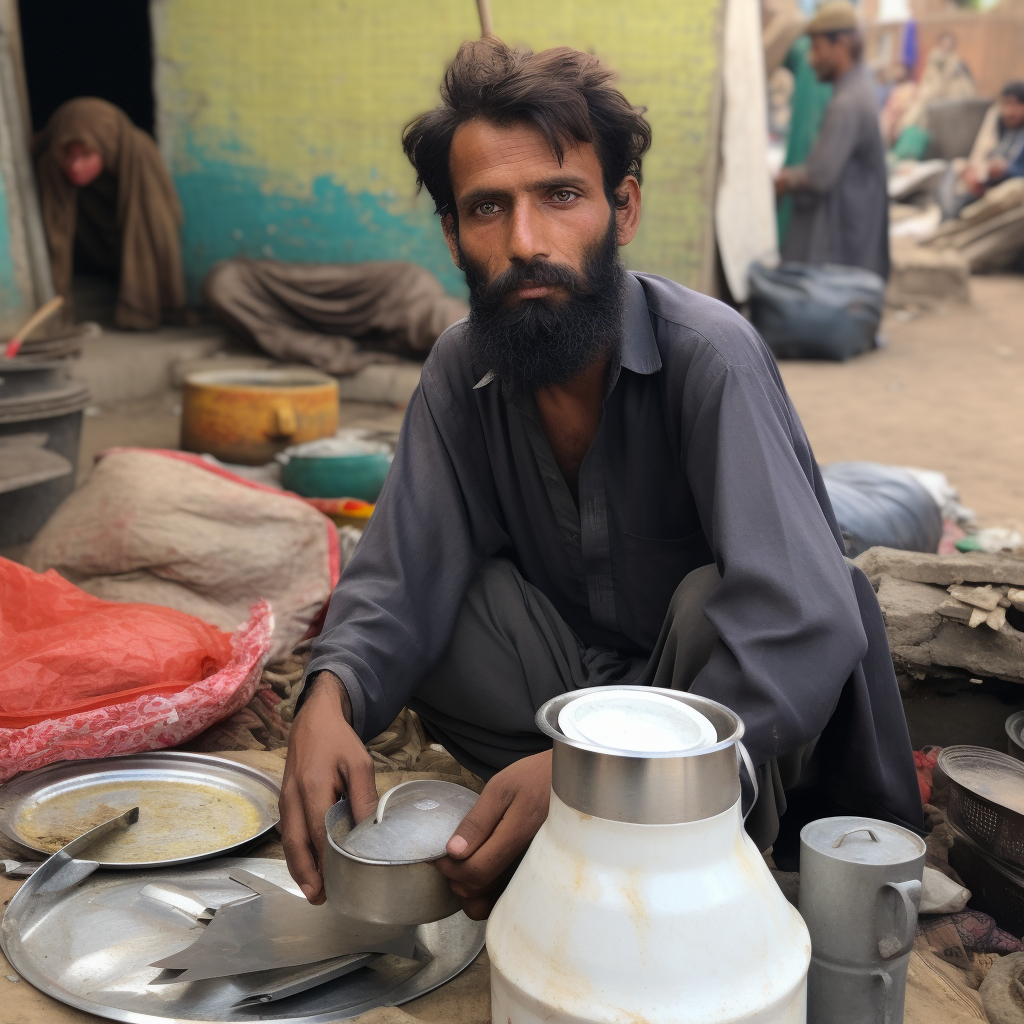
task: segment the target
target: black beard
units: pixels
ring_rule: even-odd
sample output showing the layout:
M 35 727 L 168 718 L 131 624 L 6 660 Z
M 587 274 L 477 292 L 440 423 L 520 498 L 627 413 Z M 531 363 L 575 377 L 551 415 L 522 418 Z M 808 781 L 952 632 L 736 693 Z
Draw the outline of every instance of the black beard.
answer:
M 625 269 L 619 259 L 614 217 L 605 236 L 585 254 L 583 274 L 565 265 L 542 259 L 515 263 L 488 284 L 479 269 L 459 250 L 470 293 L 470 312 L 466 330 L 476 359 L 496 375 L 506 395 L 511 398 L 553 385 L 564 385 L 604 357 L 616 356 L 621 348 L 625 290 Z M 563 300 L 523 299 L 508 307 L 505 299 L 526 283 L 562 287 L 568 296 Z

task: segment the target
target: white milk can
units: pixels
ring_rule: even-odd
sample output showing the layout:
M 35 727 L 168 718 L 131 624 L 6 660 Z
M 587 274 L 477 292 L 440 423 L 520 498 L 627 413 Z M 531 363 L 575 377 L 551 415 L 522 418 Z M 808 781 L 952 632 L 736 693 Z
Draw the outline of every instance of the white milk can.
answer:
M 799 1024 L 806 1020 L 806 980 L 811 951 L 807 929 L 797 911 L 787 902 L 743 827 L 738 761 L 750 762 L 742 746 L 743 722 L 723 705 L 683 692 L 645 687 L 602 687 L 575 691 L 547 702 L 536 715 L 540 728 L 554 740 L 550 813 L 491 915 L 487 929 L 493 1024 Z

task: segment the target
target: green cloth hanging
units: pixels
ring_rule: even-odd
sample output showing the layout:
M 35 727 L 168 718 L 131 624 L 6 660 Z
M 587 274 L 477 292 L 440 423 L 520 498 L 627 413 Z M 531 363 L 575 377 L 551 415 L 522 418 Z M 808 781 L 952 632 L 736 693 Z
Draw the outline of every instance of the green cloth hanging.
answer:
M 810 38 L 805 35 L 796 40 L 783 63 L 794 75 L 794 86 L 790 125 L 784 167 L 802 165 L 807 158 L 817 137 L 824 114 L 832 95 L 832 85 L 819 81 L 808 59 L 811 43 Z M 787 194 L 778 202 L 777 219 L 779 244 L 780 249 L 785 238 L 792 212 L 793 195 Z

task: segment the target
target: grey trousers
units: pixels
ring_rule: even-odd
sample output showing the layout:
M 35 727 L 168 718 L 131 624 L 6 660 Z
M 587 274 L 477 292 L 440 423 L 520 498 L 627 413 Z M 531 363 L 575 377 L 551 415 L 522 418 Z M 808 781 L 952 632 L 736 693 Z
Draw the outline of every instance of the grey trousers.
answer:
M 648 656 L 624 657 L 609 649 L 585 648 L 543 593 L 523 579 L 511 562 L 497 558 L 487 562 L 467 592 L 448 650 L 409 702 L 436 738 L 466 767 L 486 778 L 523 757 L 549 749 L 550 742 L 535 725 L 534 714 L 548 699 L 574 689 L 613 683 L 647 685 L 686 690 L 707 662 L 719 637 L 703 614 L 703 605 L 721 578 L 714 564 L 694 570 L 679 584 L 670 603 L 655 650 Z M 811 782 L 813 774 L 813 742 L 791 756 L 774 760 L 758 768 L 759 797 L 747 820 L 747 830 L 762 851 L 773 844 L 786 803 L 784 791 Z

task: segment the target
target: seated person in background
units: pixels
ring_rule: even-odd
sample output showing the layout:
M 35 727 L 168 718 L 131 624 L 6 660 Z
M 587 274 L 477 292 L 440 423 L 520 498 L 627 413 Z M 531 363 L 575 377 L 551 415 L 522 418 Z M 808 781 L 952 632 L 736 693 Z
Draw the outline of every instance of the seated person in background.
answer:
M 448 327 L 468 314 L 466 302 L 447 294 L 438 279 L 427 270 L 412 263 L 395 261 L 342 264 L 305 264 L 238 259 L 224 261 L 212 269 L 203 286 L 206 303 L 234 333 L 280 360 L 307 363 L 331 374 L 353 374 L 370 363 L 391 362 L 398 357 L 423 360 L 440 334 Z
M 650 126 L 596 57 L 564 47 L 534 54 L 489 38 L 463 45 L 445 77 L 441 104 L 406 128 L 405 149 L 436 206 L 453 260 L 468 278 L 471 316 L 446 332 L 431 351 L 405 417 L 393 465 L 368 526 L 333 595 L 291 732 L 280 807 L 288 868 L 310 901 L 321 903 L 325 811 L 346 790 L 358 821 L 378 804 L 372 762 L 363 745 L 408 705 L 462 765 L 491 780 L 437 863 L 470 915 L 483 918 L 548 812 L 552 746 L 536 727 L 535 712 L 549 697 L 595 685 L 636 684 L 686 689 L 722 702 L 742 717 L 761 788 L 746 825 L 761 850 L 773 844 L 794 789 L 808 802 L 921 827 L 921 803 L 905 720 L 877 598 L 864 574 L 844 560 L 842 538 L 804 431 L 767 349 L 746 320 L 721 303 L 656 275 L 626 271 L 618 252 L 636 236 L 641 216 L 641 161 L 651 142 Z
M 1024 177 L 1024 80 L 1006 84 L 996 103 L 989 109 L 980 128 L 970 155 L 967 159 L 953 160 L 940 186 L 939 198 L 944 220 L 955 218 L 966 207 L 980 198 L 994 185 L 1014 177 Z
M 56 290 L 68 303 L 74 270 L 100 273 L 118 278 L 119 284 L 113 323 L 121 329 L 154 330 L 162 320 L 181 322 L 185 307 L 185 290 L 179 237 L 182 215 L 176 190 L 152 137 L 134 125 L 124 112 L 104 100 L 88 97 L 71 100 L 59 107 L 33 142 L 42 214 Z
M 781 249 L 782 259 L 815 265 L 830 264 L 862 267 L 888 279 L 890 267 L 888 221 L 887 169 L 878 120 L 877 96 L 872 77 L 862 63 L 863 43 L 854 6 L 847 0 L 831 0 L 820 7 L 806 29 L 811 41 L 809 60 L 820 81 L 833 83 L 834 89 L 815 141 L 803 164 L 782 168 L 776 180 L 776 196 L 793 195 L 792 214 Z

